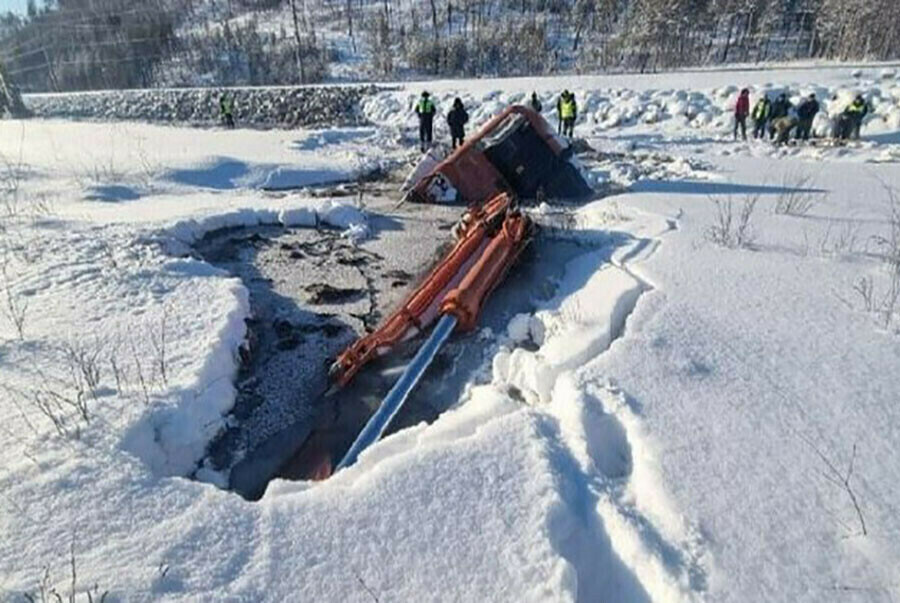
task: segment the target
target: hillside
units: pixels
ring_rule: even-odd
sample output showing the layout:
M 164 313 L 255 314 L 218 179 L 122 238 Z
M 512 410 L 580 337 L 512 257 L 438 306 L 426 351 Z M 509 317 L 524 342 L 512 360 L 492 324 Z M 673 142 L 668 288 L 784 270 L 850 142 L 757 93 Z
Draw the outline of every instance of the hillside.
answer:
M 7 15 L 0 25 L 0 58 L 10 75 L 26 92 L 171 86 L 219 86 L 397 79 L 443 76 L 470 77 L 660 70 L 674 67 L 808 59 L 851 60 L 893 59 L 900 56 L 900 4 L 890 0 L 820 0 L 785 2 L 773 0 L 678 0 L 362 0 L 343 3 L 321 0 L 164 0 L 136 5 L 126 0 L 63 0 L 48 8 L 33 7 L 25 17 Z

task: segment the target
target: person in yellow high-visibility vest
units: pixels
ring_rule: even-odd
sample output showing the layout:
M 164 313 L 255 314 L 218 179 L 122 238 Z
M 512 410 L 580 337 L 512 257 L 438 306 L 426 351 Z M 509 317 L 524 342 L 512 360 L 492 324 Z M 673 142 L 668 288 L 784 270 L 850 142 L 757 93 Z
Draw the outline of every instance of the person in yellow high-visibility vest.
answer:
M 565 136 L 572 137 L 574 132 L 574 126 L 577 115 L 577 104 L 573 93 L 569 93 L 561 99 L 559 110 L 563 126 L 562 133 Z
M 420 148 L 423 153 L 431 146 L 433 135 L 433 120 L 436 110 L 435 104 L 430 98 L 430 94 L 425 90 L 415 107 L 415 112 L 419 120 L 419 130 Z
M 220 97 L 219 101 L 220 105 L 220 113 L 226 125 L 229 129 L 233 129 L 235 127 L 234 116 L 234 97 L 229 98 L 224 92 Z
M 849 121 L 849 128 L 844 137 L 845 138 L 851 137 L 857 140 L 860 138 L 860 131 L 863 120 L 869 111 L 869 106 L 862 95 L 858 94 L 850 105 L 846 107 L 843 113 Z

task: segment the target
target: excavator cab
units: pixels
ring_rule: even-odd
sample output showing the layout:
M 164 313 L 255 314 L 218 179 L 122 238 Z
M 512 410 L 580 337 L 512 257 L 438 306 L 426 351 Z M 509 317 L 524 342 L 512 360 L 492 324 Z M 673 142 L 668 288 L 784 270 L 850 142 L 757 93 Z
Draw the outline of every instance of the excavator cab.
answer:
M 522 200 L 532 199 L 542 196 L 546 198 L 583 198 L 589 196 L 592 192 L 574 161 L 571 147 L 554 133 L 552 129 L 539 113 L 520 105 L 513 105 L 491 120 L 474 135 L 409 190 L 407 198 L 413 201 L 436 203 L 459 201 L 472 205 L 481 205 L 501 191 Z

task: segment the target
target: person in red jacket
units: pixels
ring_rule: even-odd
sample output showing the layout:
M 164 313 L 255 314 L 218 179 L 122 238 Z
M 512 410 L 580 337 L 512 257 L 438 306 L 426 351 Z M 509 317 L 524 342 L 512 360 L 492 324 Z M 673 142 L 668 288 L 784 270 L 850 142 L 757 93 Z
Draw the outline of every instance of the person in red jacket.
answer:
M 747 140 L 746 128 L 747 130 L 746 121 L 750 111 L 749 93 L 749 89 L 745 88 L 740 93 L 735 108 L 734 140 L 737 140 L 738 130 L 740 126 L 743 140 Z

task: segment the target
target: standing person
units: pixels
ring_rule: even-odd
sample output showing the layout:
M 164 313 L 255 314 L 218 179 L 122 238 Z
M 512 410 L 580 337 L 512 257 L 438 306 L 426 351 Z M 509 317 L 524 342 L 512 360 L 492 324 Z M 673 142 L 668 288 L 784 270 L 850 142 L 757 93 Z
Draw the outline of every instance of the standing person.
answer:
M 577 118 L 577 104 L 573 93 L 568 93 L 566 97 L 563 101 L 560 107 L 560 115 L 562 122 L 562 132 L 564 136 L 573 137 L 574 133 L 574 125 Z
M 224 92 L 220 97 L 219 101 L 220 113 L 222 118 L 229 129 L 233 129 L 235 126 L 233 115 L 234 109 L 234 101 L 233 97 L 229 98 Z
M 415 108 L 419 121 L 419 127 L 420 149 L 424 153 L 431 144 L 433 137 L 433 120 L 436 109 L 434 104 L 430 99 L 430 94 L 424 90 Z
M 774 139 L 776 134 L 775 121 L 783 117 L 787 117 L 792 109 L 792 105 L 788 99 L 786 93 L 781 93 L 772 105 L 769 118 L 769 129 L 770 139 Z
M 537 97 L 536 92 L 532 92 L 531 97 L 528 104 L 531 109 L 538 113 L 542 113 L 542 104 L 539 98 Z
M 561 136 L 563 133 L 563 124 L 564 120 L 562 114 L 562 107 L 564 103 L 568 98 L 570 93 L 566 88 L 561 94 L 558 100 L 556 105 L 558 117 L 558 132 Z
M 808 140 L 810 136 L 813 120 L 819 109 L 819 104 L 814 94 L 810 94 L 807 99 L 798 106 L 797 111 L 798 122 L 797 124 L 796 139 Z
M 464 107 L 462 100 L 457 97 L 454 101 L 451 111 L 447 114 L 447 122 L 449 127 L 452 140 L 452 148 L 456 149 L 457 145 L 462 145 L 465 135 L 464 126 L 468 121 L 469 117 Z
M 754 139 L 764 138 L 767 124 L 771 113 L 771 103 L 767 95 L 763 95 L 755 104 L 751 115 L 754 122 L 754 129 L 753 133 Z
M 858 94 L 852 103 L 846 107 L 843 113 L 849 121 L 849 131 L 844 135 L 848 138 L 851 134 L 854 139 L 858 140 L 860 136 L 860 131 L 863 119 L 867 114 L 869 110 L 868 105 L 862 95 Z
M 750 94 L 749 89 L 745 88 L 741 90 L 735 106 L 735 114 L 734 139 L 737 140 L 738 130 L 740 127 L 743 140 L 747 141 L 746 128 L 746 121 L 750 111 L 749 94 Z

